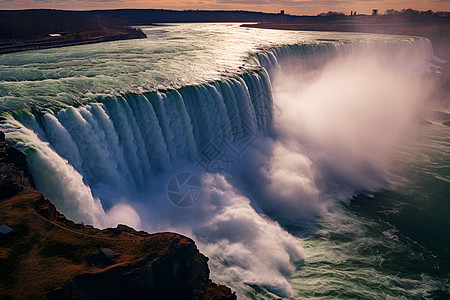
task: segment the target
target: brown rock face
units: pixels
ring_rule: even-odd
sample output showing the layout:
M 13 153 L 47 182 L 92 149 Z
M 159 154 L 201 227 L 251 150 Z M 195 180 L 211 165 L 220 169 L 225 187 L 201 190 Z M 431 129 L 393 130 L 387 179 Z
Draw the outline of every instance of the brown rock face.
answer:
M 205 296 L 205 300 L 233 300 L 237 299 L 235 294 L 231 292 L 231 289 L 223 285 L 218 285 L 210 280 L 209 281 L 209 282 L 206 295 Z
M 0 299 L 199 299 L 237 299 L 229 288 L 212 283 L 209 279 L 208 258 L 200 253 L 191 239 L 175 233 L 165 233 L 149 234 L 142 231 L 139 232 L 125 225 L 101 230 L 75 223 L 65 218 L 46 197 L 34 189 L 31 177 L 27 171 L 26 156 L 21 152 L 6 145 L 4 135 L 0 131 L 0 225 L 4 224 L 15 230 L 12 234 L 0 235 Z
M 172 247 L 160 257 L 148 257 L 137 263 L 108 269 L 102 272 L 94 274 L 87 273 L 75 276 L 73 280 L 60 289 L 47 294 L 47 299 L 196 299 L 203 299 L 207 286 L 209 274 L 206 257 L 199 253 L 194 243 L 182 243 Z

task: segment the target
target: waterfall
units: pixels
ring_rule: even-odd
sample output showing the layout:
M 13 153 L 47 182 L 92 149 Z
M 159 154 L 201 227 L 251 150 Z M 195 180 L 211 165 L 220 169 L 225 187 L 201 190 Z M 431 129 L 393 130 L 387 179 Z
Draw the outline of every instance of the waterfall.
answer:
M 257 53 L 253 59 L 259 65 L 267 70 L 270 78 L 273 78 L 275 72 L 283 68 L 307 62 L 312 65 L 319 66 L 339 56 L 352 56 L 356 53 L 375 54 L 391 53 L 389 59 L 393 60 L 398 59 L 419 59 L 429 61 L 423 65 L 422 73 L 440 69 L 435 63 L 444 63 L 445 61 L 435 56 L 430 40 L 426 38 L 414 37 L 405 37 L 402 39 L 395 38 L 379 41 L 370 40 L 357 42 L 333 41 L 328 43 L 314 44 L 303 44 L 285 45 L 271 48 Z
M 6 135 L 9 142 L 25 152 L 38 190 L 46 195 L 67 218 L 101 227 L 114 226 L 120 223 L 151 231 L 172 230 L 194 237 L 202 252 L 211 257 L 210 264 L 214 278 L 235 288 L 241 295 L 245 293 L 246 285 L 259 285 L 280 296 L 289 297 L 293 293 L 286 277 L 295 270 L 295 263 L 302 259 L 302 250 L 297 240 L 264 213 L 286 219 L 296 219 L 316 215 L 327 208 L 325 193 L 338 186 L 347 199 L 355 190 L 373 187 L 373 181 L 365 178 L 367 174 L 377 173 L 378 164 L 365 162 L 367 155 L 359 151 L 342 164 L 343 160 L 335 161 L 340 157 L 348 159 L 348 149 L 325 144 L 326 148 L 312 153 L 308 146 L 325 146 L 308 136 L 307 116 L 301 105 L 295 102 L 298 90 L 283 103 L 274 103 L 272 83 L 278 74 L 296 71 L 298 67 L 319 68 L 339 57 L 349 58 L 382 54 L 385 49 L 395 49 L 393 56 L 381 60 L 411 59 L 420 58 L 428 69 L 437 68 L 434 63 L 437 59 L 428 40 L 419 38 L 394 38 L 390 40 L 359 42 L 332 42 L 313 44 L 284 45 L 259 51 L 248 58 L 254 65 L 239 75 L 198 85 L 148 93 L 103 97 L 87 105 L 69 106 L 62 109 L 18 110 L 4 113 L 0 128 Z M 187 170 L 201 179 L 205 200 L 192 210 L 175 208 L 166 200 L 166 187 L 172 175 Z M 241 191 L 233 182 L 245 178 L 255 185 L 253 194 Z M 225 171 L 232 163 L 241 168 L 235 175 Z M 404 65 L 415 73 L 422 64 Z M 303 105 L 314 113 L 320 109 Z M 323 124 L 319 118 L 312 125 Z M 332 181 L 337 173 L 340 181 Z
M 42 152 L 40 156 L 33 156 L 32 164 L 43 164 L 34 160 L 45 155 L 49 151 L 66 161 L 81 177 L 85 185 L 94 189 L 99 186 L 111 186 L 120 190 L 141 189 L 159 173 L 171 170 L 180 164 L 201 159 L 201 153 L 211 142 L 220 146 L 229 139 L 234 140 L 241 134 L 255 136 L 270 129 L 273 124 L 271 86 L 267 73 L 262 70 L 246 73 L 239 77 L 168 91 L 143 94 L 127 94 L 120 97 L 105 97 L 97 103 L 75 107 L 70 106 L 58 111 L 51 110 L 37 111 L 20 110 L 5 114 L 7 120 L 3 127 L 9 139 L 28 154 L 35 151 Z M 48 186 L 39 169 L 31 168 L 40 191 L 48 195 L 54 194 L 54 182 Z M 61 204 L 72 199 L 52 199 L 61 210 L 64 206 Z M 47 166 L 49 174 L 53 173 L 57 177 L 58 172 L 51 166 Z M 34 139 L 23 135 L 33 133 Z M 59 185 L 66 184 L 61 181 Z

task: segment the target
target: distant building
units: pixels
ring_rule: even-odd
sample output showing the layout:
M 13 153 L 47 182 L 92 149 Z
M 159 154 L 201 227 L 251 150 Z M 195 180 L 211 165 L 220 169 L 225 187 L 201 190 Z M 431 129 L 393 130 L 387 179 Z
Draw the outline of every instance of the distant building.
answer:
M 287 19 L 288 17 L 289 16 L 285 15 L 285 10 L 281 10 L 279 14 L 279 22 L 283 23 L 287 23 Z
M 4 224 L 0 226 L 0 236 L 10 234 L 14 232 L 15 232 L 15 230 L 8 226 Z
M 372 16 L 377 16 L 378 14 L 378 9 L 373 9 L 372 12 Z

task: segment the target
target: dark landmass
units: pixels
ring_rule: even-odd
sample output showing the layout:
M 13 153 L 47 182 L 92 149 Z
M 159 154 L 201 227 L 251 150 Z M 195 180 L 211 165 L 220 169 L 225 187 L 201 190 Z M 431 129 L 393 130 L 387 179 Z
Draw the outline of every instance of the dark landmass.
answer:
M 141 30 L 132 28 L 124 28 L 118 33 L 113 34 L 109 32 L 109 34 L 99 33 L 90 37 L 84 33 L 73 36 L 48 37 L 40 39 L 7 41 L 8 42 L 0 42 L 0 54 L 32 50 L 53 48 L 78 45 L 121 40 L 135 39 L 146 38 L 146 35 Z
M 278 14 L 272 14 L 243 11 L 187 11 L 144 9 L 129 9 L 82 11 L 72 11 L 41 9 L 34 10 L 0 10 L 0 41 L 4 42 L 10 40 L 27 40 L 48 38 L 50 34 L 60 34 L 66 38 L 88 38 L 123 33 L 126 26 L 145 25 L 151 25 L 155 23 L 178 23 L 201 22 L 274 22 L 282 20 L 282 16 Z
M 98 230 L 89 225 L 77 224 L 65 218 L 46 197 L 33 188 L 33 181 L 27 170 L 26 156 L 21 152 L 6 145 L 4 134 L 0 132 L 0 227 L 5 225 L 14 231 L 0 234 L 0 299 L 200 299 L 237 299 L 228 287 L 216 284 L 209 280 L 208 258 L 200 253 L 191 239 L 175 233 L 167 233 L 148 234 L 123 225 L 103 230 Z
M 342 13 L 329 12 L 314 16 L 298 16 L 281 13 L 268 13 L 244 11 L 179 10 L 148 9 L 132 9 L 73 11 L 40 9 L 32 10 L 0 11 L 0 53 L 4 53 L 18 51 L 115 40 L 146 37 L 140 30 L 133 29 L 128 26 L 149 25 L 157 23 L 221 22 L 255 22 L 259 24 L 248 24 L 243 26 L 261 28 L 299 30 L 311 30 L 402 34 L 428 36 L 431 40 L 444 35 L 449 36 L 450 17 L 448 12 L 435 12 L 429 11 L 421 12 L 409 9 L 400 11 L 388 10 L 386 14 L 374 16 L 360 15 L 347 16 Z
M 76 45 L 110 41 L 130 39 L 145 38 L 145 34 L 141 30 L 129 27 L 126 23 L 119 19 L 113 19 L 106 17 L 86 14 L 82 12 L 53 10 L 21 10 L 19 11 L 0 11 L 0 54 L 29 50 L 42 49 Z
M 174 10 L 140 9 L 101 10 L 87 11 L 71 11 L 38 9 L 36 10 L 0 10 L 0 54 L 21 51 L 67 46 L 126 39 L 145 38 L 145 34 L 141 30 L 128 27 L 139 25 L 151 25 L 155 23 L 178 23 L 201 22 L 276 22 L 282 20 L 282 16 L 278 14 L 272 14 L 243 11 L 204 11 L 194 10 L 180 11 Z
M 116 10 L 98 10 L 82 12 L 81 13 L 91 16 L 100 17 L 118 20 L 129 25 L 149 25 L 155 23 L 203 23 L 207 22 L 211 23 L 230 22 L 236 22 L 240 23 L 251 22 L 281 22 L 283 19 L 283 15 L 275 13 L 268 13 L 245 11 L 204 10 L 176 10 L 154 9 L 120 9 Z

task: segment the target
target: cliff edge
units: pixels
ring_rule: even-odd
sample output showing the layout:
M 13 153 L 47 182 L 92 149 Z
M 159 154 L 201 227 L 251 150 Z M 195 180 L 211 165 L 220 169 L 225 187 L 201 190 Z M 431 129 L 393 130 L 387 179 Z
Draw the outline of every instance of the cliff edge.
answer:
M 209 280 L 208 258 L 201 254 L 192 240 L 184 236 L 173 233 L 165 233 L 149 234 L 123 225 L 102 230 L 67 220 L 45 196 L 35 190 L 32 179 L 27 170 L 26 156 L 18 150 L 6 145 L 4 133 L 0 133 L 0 299 L 191 299 L 237 299 L 228 287 L 218 285 Z

